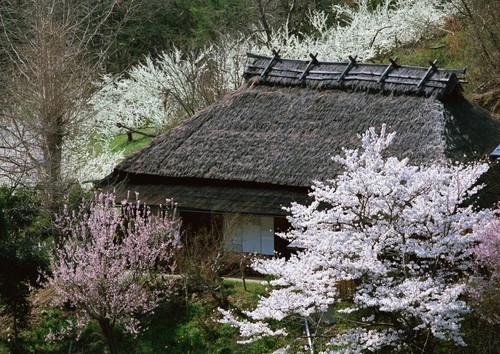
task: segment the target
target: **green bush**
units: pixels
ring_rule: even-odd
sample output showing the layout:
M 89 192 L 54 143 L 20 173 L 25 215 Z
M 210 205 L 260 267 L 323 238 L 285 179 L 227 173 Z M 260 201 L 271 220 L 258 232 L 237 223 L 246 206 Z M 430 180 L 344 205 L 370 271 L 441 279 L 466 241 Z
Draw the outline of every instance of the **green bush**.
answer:
M 24 188 L 13 190 L 5 186 L 0 186 L 0 314 L 5 316 L 4 323 L 10 330 L 4 340 L 12 352 L 24 353 L 24 341 L 21 335 L 21 331 L 29 327 L 31 305 L 29 299 L 30 287 L 35 285 L 41 269 L 47 269 L 48 261 L 45 249 L 40 246 L 47 225 L 45 215 L 40 211 L 41 205 L 36 193 L 33 189 Z

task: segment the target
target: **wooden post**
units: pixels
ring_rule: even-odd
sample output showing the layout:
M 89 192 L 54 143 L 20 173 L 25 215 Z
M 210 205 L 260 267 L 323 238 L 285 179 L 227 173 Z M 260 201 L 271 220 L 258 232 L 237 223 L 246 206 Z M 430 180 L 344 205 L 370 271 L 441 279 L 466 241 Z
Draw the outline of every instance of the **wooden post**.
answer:
M 277 52 L 274 48 L 272 51 L 273 55 L 270 60 L 267 66 L 265 67 L 260 76 L 263 78 L 265 78 L 271 69 L 272 65 L 274 62 L 276 60 L 280 58 L 279 55 L 280 50 L 277 50 Z
M 246 273 L 245 275 L 246 262 L 247 258 L 246 255 L 242 255 L 240 258 L 239 265 L 241 275 L 243 286 L 245 291 L 248 291 L 246 283 Z
M 136 133 L 141 135 L 154 138 L 156 135 L 143 132 L 140 131 L 126 126 L 121 123 L 116 123 L 116 125 L 118 128 L 122 128 L 127 130 L 127 138 L 128 142 L 132 142 L 133 138 L 132 133 Z

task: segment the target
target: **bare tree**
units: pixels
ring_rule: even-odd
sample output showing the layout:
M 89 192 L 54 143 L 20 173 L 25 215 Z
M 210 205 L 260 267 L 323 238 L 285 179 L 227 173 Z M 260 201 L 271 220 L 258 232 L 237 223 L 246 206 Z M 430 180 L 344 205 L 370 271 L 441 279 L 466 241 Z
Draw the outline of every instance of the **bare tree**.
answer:
M 311 12 L 315 10 L 328 10 L 334 2 L 330 1 L 326 2 L 319 0 L 253 0 L 254 12 L 257 19 L 258 27 L 265 33 L 268 44 L 271 40 L 273 30 L 285 26 L 290 34 L 297 34 L 303 30 L 308 30 L 308 17 Z
M 92 84 L 109 54 L 111 46 L 123 20 L 127 18 L 130 8 L 123 8 L 121 3 L 116 0 L 95 1 L 91 0 L 7 0 L 0 3 L 1 36 L 0 41 L 2 66 L 0 77 L 5 84 L 0 106 L 0 176 L 14 184 L 37 183 L 43 192 L 45 206 L 51 211 L 57 210 L 70 184 L 70 176 L 65 176 L 62 166 L 66 141 L 86 132 L 80 129 L 91 117 L 86 108 L 86 104 L 92 93 Z
M 222 274 L 224 266 L 224 262 L 228 253 L 228 241 L 223 232 L 220 218 L 216 218 L 211 221 L 210 225 L 196 229 L 186 229 L 183 236 L 184 240 L 182 250 L 178 254 L 179 273 L 180 273 L 184 283 L 187 303 L 189 293 L 202 293 L 209 294 L 218 306 L 225 306 L 227 303 L 227 295 L 224 286 Z
M 454 0 L 450 3 L 455 6 L 457 13 L 461 15 L 456 29 L 461 31 L 465 34 L 463 43 L 468 47 L 466 60 L 470 67 L 468 74 L 468 78 L 472 84 L 473 92 L 478 94 L 471 97 L 481 105 L 497 114 L 500 112 L 500 91 L 499 87 L 500 81 L 500 23 L 498 19 L 500 15 L 500 9 L 494 2 L 486 0 Z

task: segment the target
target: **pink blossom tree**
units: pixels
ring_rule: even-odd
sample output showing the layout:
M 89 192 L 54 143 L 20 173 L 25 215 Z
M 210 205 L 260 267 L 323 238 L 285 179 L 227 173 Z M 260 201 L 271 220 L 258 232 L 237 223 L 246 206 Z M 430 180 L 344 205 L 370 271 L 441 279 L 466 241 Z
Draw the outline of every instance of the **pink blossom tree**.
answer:
M 345 150 L 343 155 L 333 159 L 342 165 L 343 171 L 334 180 L 314 183 L 311 195 L 315 200 L 309 205 L 294 204 L 289 208 L 292 230 L 282 236 L 299 248 L 298 252 L 289 259 L 255 260 L 253 269 L 272 277 L 270 295 L 261 298 L 255 309 L 244 312 L 245 318 L 238 317 L 229 311 L 222 310 L 223 321 L 239 328 L 244 342 L 267 336 L 288 335 L 283 321 L 298 317 L 305 325 L 305 336 L 292 340 L 307 346 L 312 353 L 317 349 L 341 353 L 382 352 L 431 352 L 437 338 L 464 346 L 460 330 L 461 316 L 470 309 L 461 297 L 465 289 L 465 275 L 472 266 L 471 256 L 476 238 L 469 230 L 492 216 L 490 211 L 476 211 L 470 206 L 463 206 L 464 202 L 478 191 L 479 187 L 473 187 L 478 178 L 488 168 L 486 164 L 437 163 L 419 166 L 411 166 L 408 160 L 384 156 L 384 151 L 394 138 L 394 133 L 386 134 L 384 126 L 378 135 L 373 128 L 362 135 L 362 150 Z M 337 285 L 345 281 L 354 283 L 352 293 L 343 309 L 334 313 L 334 322 L 343 322 L 342 327 L 332 324 L 331 310 L 334 305 L 346 300 Z M 331 321 L 320 321 L 329 317 Z
M 161 215 L 153 215 L 148 207 L 138 201 L 131 203 L 126 200 L 122 201 L 120 207 L 116 207 L 114 194 L 95 194 L 91 203 L 83 203 L 77 213 L 66 212 L 58 218 L 56 225 L 63 235 L 64 242 L 51 261 L 52 272 L 47 283 L 56 290 L 59 303 L 68 303 L 75 308 L 77 317 L 77 328 L 81 328 L 92 320 L 98 322 L 112 354 L 117 353 L 114 332 L 118 328 L 134 334 L 140 330 L 137 316 L 152 311 L 159 303 L 162 297 L 168 295 L 172 285 L 171 279 L 162 277 L 176 268 L 171 258 L 179 244 L 179 221 L 175 216 L 175 210 L 171 209 L 163 210 Z
M 475 255 L 478 262 L 479 269 L 479 274 L 475 277 L 470 291 L 480 316 L 491 325 L 500 325 L 500 219 L 495 218 L 486 226 L 477 230 L 476 233 L 478 237 L 479 244 L 475 249 Z

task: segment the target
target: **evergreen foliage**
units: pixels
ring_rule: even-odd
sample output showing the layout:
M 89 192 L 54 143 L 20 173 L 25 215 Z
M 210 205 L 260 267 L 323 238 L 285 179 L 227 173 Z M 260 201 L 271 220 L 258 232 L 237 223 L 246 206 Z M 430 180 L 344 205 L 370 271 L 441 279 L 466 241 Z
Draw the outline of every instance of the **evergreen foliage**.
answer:
M 29 298 L 30 288 L 36 285 L 40 270 L 48 268 L 48 258 L 40 244 L 45 226 L 44 217 L 40 212 L 40 201 L 32 189 L 19 189 L 14 191 L 2 185 L 0 189 L 0 306 L 2 314 L 7 315 L 11 321 L 9 337 L 9 346 L 11 351 L 21 351 L 23 347 L 19 332 L 29 327 L 31 304 Z

